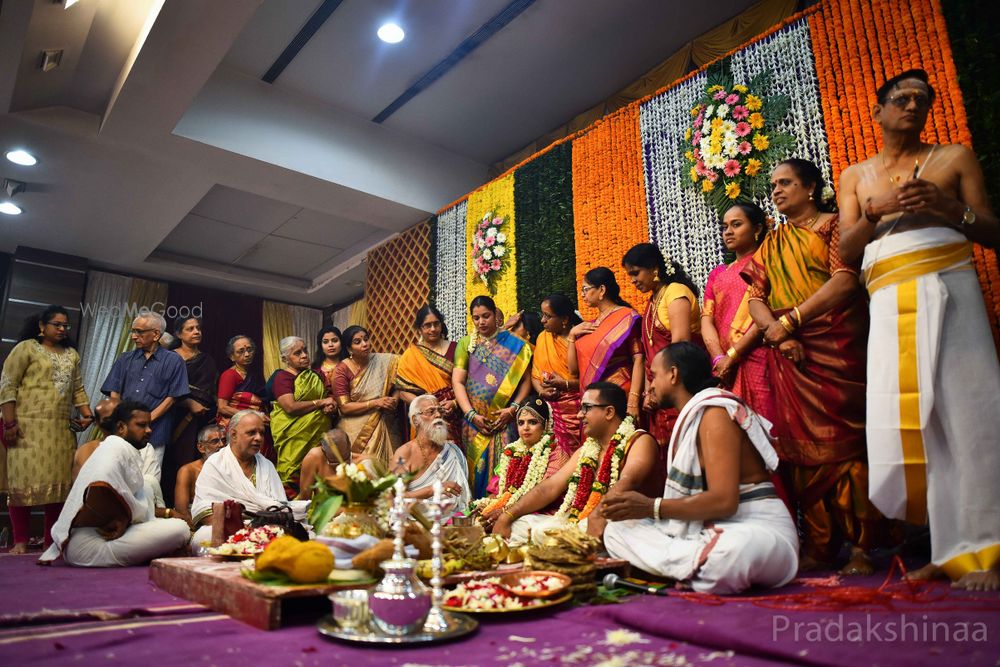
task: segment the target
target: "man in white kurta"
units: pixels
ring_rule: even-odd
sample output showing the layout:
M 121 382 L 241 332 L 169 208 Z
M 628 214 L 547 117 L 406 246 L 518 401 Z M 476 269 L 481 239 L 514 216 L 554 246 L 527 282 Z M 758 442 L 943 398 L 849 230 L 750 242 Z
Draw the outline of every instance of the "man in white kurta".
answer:
M 244 509 L 255 512 L 265 510 L 276 505 L 289 506 L 297 520 L 304 518 L 310 501 L 287 501 L 283 485 L 274 465 L 258 452 L 264 440 L 265 424 L 262 414 L 251 409 L 239 412 L 231 418 L 227 432 L 228 445 L 207 459 L 197 480 L 191 510 L 193 523 L 200 526 L 190 540 L 196 546 L 212 541 L 212 504 L 233 500 L 243 505 Z
M 932 564 L 911 574 L 911 578 L 950 577 L 959 587 L 984 590 L 1000 589 L 1000 457 L 997 453 L 1000 413 L 995 407 L 1000 390 L 1000 367 L 973 264 L 973 241 L 994 247 L 1000 244 L 1000 225 L 987 204 L 981 169 L 972 150 L 960 145 L 922 144 L 920 137 L 934 95 L 924 72 L 918 70 L 896 76 L 879 89 L 875 118 L 882 128 L 885 145 L 879 156 L 845 170 L 841 186 L 841 255 L 863 255 L 862 269 L 870 298 L 871 326 L 869 339 L 866 436 L 868 445 L 870 499 L 888 517 L 930 526 Z
M 410 404 L 409 411 L 411 425 L 416 429 L 416 437 L 399 448 L 393 455 L 396 460 L 394 468 L 397 472 L 406 471 L 416 475 L 407 486 L 406 497 L 424 501 L 432 497 L 434 481 L 442 482 L 444 496 L 454 499 L 451 512 L 462 512 L 471 500 L 466 457 L 454 443 L 447 441 L 448 425 L 444 418 L 444 412 L 435 396 L 431 394 L 425 394 L 415 398 Z
M 638 569 L 682 582 L 698 592 L 721 594 L 737 593 L 752 586 L 773 587 L 784 585 L 797 574 L 799 541 L 791 515 L 777 495 L 768 475 L 776 469 L 778 458 L 768 435 L 771 424 L 751 410 L 743 401 L 730 392 L 716 388 L 708 353 L 688 341 L 670 345 L 653 360 L 650 393 L 660 408 L 677 407 L 681 410 L 671 436 L 668 454 L 668 475 L 662 498 L 649 498 L 636 493 L 611 492 L 605 500 L 605 515 L 609 520 L 603 537 L 610 556 L 627 560 Z
M 186 544 L 191 534 L 186 521 L 169 517 L 169 511 L 155 507 L 153 490 L 143 476 L 143 458 L 140 450 L 146 446 L 151 431 L 149 409 L 126 399 L 116 407 L 111 422 L 114 434 L 106 437 L 82 466 L 52 532 L 53 543 L 39 560 L 46 565 L 61 556 L 68 564 L 89 567 L 129 566 L 146 562 L 153 558 L 175 552 Z

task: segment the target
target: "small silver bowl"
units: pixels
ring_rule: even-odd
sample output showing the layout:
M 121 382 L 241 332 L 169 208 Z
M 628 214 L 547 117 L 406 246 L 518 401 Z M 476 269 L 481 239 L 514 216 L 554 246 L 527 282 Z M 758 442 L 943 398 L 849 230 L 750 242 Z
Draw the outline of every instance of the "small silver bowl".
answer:
M 354 589 L 334 592 L 328 596 L 332 603 L 333 609 L 333 617 L 340 627 L 347 628 L 358 628 L 367 625 L 369 618 L 369 607 L 368 603 L 369 591 L 365 589 Z

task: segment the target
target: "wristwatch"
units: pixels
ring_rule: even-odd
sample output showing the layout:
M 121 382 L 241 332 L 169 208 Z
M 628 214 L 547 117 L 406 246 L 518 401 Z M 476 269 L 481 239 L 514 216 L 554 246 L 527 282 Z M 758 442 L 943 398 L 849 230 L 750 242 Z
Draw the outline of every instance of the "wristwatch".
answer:
M 969 226 L 974 224 L 976 220 L 976 216 L 970 206 L 966 206 L 961 221 L 961 225 L 965 226 Z

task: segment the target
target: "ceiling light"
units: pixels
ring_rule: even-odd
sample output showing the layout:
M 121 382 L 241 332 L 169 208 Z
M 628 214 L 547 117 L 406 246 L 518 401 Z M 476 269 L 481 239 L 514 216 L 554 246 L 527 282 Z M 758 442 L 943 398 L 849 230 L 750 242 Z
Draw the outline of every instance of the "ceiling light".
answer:
M 11 162 L 23 166 L 33 166 L 37 163 L 37 159 L 32 155 L 26 151 L 19 149 L 6 152 L 6 158 Z
M 22 213 L 22 209 L 10 201 L 5 201 L 0 204 L 0 213 L 11 215 L 18 215 Z
M 64 9 L 68 9 L 72 6 L 76 4 L 79 0 L 62 0 L 62 4 L 64 5 Z M 59 0 L 57 0 L 58 3 Z
M 383 42 L 394 44 L 402 41 L 405 35 L 403 29 L 396 24 L 390 22 L 382 25 L 377 31 L 377 35 Z

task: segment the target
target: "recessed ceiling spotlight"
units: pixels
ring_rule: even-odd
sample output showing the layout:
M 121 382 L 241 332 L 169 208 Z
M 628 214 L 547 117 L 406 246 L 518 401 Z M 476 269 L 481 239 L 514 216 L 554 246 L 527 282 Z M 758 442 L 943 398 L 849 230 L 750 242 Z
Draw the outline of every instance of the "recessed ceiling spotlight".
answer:
M 37 159 L 28 152 L 21 149 L 16 149 L 6 153 L 6 158 L 11 162 L 23 166 L 33 166 L 37 163 Z
M 377 35 L 383 42 L 394 44 L 399 42 L 404 39 L 405 34 L 402 28 L 396 24 L 390 22 L 382 25 L 377 31 Z
M 61 2 L 64 6 L 64 9 L 68 9 L 74 5 L 79 1 L 77 0 L 56 0 L 57 3 Z
M 18 215 L 22 213 L 22 209 L 12 202 L 10 201 L 5 201 L 0 204 L 0 213 L 11 215 Z

